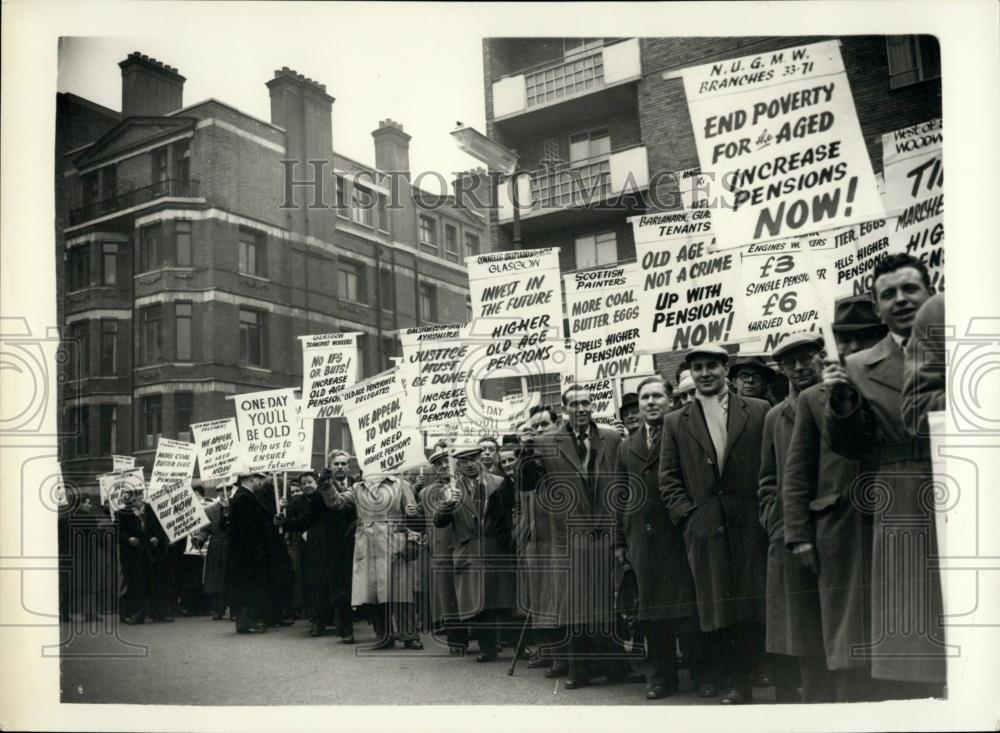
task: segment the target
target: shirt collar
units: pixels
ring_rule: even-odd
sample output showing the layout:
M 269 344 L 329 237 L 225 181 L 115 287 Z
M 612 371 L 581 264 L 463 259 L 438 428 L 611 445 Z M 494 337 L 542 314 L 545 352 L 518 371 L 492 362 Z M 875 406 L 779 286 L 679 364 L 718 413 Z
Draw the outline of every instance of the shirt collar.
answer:
M 895 333 L 890 331 L 890 335 L 894 342 L 901 348 L 903 347 L 903 343 L 906 337 Z

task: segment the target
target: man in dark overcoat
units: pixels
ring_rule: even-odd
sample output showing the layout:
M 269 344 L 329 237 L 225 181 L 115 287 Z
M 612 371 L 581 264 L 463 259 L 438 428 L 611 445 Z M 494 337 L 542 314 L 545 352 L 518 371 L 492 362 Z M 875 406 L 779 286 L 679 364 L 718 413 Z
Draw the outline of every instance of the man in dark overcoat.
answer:
M 826 666 L 832 678 L 837 702 L 856 702 L 874 699 L 868 658 L 852 652 L 870 645 L 871 517 L 863 510 L 860 462 L 833 452 L 825 435 L 824 416 L 829 386 L 819 383 L 800 392 L 784 472 L 782 496 L 785 544 L 799 563 L 816 575 Z M 832 330 L 841 358 L 875 345 L 886 333 L 867 294 L 838 300 Z
M 500 478 L 483 470 L 479 462 L 481 447 L 471 445 L 456 447 L 453 452 L 455 463 L 455 478 L 444 494 L 444 500 L 434 513 L 434 526 L 440 528 L 450 526 L 450 548 L 458 619 L 477 632 L 480 651 L 476 662 L 490 662 L 497 658 L 499 625 L 508 615 L 514 604 L 514 559 L 511 549 L 510 508 L 512 487 Z
M 267 479 L 263 473 L 250 473 L 245 465 L 237 467 L 237 486 L 230 500 L 225 591 L 238 634 L 259 633 L 266 631 L 265 613 L 270 603 L 268 581 L 271 568 L 270 557 L 272 540 L 273 520 L 255 494 Z
M 901 417 L 905 341 L 910 337 L 917 310 L 933 295 L 926 266 L 911 254 L 899 253 L 880 260 L 873 271 L 872 299 L 877 313 L 890 333 L 872 348 L 849 356 L 843 364 L 829 364 L 824 371 L 824 382 L 831 387 L 825 418 L 829 439 L 834 450 L 846 456 L 861 459 L 864 468 L 873 472 L 871 497 L 873 518 L 872 574 L 872 647 L 861 652 L 870 655 L 873 678 L 886 682 L 880 686 L 886 697 L 902 699 L 943 695 L 947 655 L 942 624 L 942 598 L 939 571 L 931 566 L 937 551 L 934 482 L 928 437 L 912 437 Z
M 727 351 L 713 344 L 694 348 L 686 356 L 696 388 L 695 400 L 665 418 L 660 459 L 660 495 L 673 523 L 682 530 L 695 586 L 701 630 L 714 634 L 723 688 L 721 704 L 740 704 L 752 701 L 751 675 L 762 650 L 767 539 L 758 522 L 757 492 L 764 418 L 769 406 L 766 401 L 742 397 L 728 389 L 726 377 Z
M 641 682 L 644 678 L 631 670 L 620 639 L 613 638 L 614 588 L 614 557 L 613 552 L 617 454 L 622 439 L 617 431 L 600 428 L 591 419 L 592 405 L 589 393 L 584 387 L 570 386 L 562 395 L 563 406 L 569 419 L 557 432 L 535 437 L 532 454 L 522 468 L 523 489 L 536 492 L 536 508 L 548 515 L 552 538 L 552 590 L 557 612 L 557 625 L 568 628 L 568 678 L 564 684 L 565 689 L 575 689 L 588 685 L 593 677 L 605 676 L 609 682 Z
M 637 388 L 638 407 L 642 425 L 624 441 L 618 452 L 618 471 L 624 498 L 616 513 L 616 559 L 620 562 L 628 561 L 635 572 L 638 590 L 638 617 L 646 641 L 648 659 L 653 669 L 647 680 L 647 699 L 659 699 L 678 692 L 678 679 L 675 650 L 678 633 L 696 625 L 697 613 L 694 588 L 683 539 L 679 531 L 671 522 L 659 494 L 659 466 L 663 419 L 669 408 L 668 391 L 662 378 L 657 376 L 644 379 Z
M 772 657 L 777 703 L 834 702 L 833 683 L 826 668 L 816 576 L 786 548 L 784 536 L 783 501 L 785 465 L 794 425 L 799 392 L 819 383 L 822 368 L 823 340 L 817 332 L 802 332 L 787 336 L 771 353 L 789 382 L 789 392 L 785 399 L 771 408 L 765 418 L 759 482 L 760 522 L 768 536 L 766 619 L 766 650 Z M 801 684 L 801 700 L 797 690 Z

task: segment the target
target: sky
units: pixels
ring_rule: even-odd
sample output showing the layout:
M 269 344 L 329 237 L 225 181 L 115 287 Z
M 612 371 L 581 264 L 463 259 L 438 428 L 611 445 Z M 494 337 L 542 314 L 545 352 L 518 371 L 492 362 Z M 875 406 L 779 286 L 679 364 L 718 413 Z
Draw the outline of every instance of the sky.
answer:
M 339 153 L 373 166 L 374 151 L 371 133 L 387 117 L 401 123 L 410 136 L 411 172 L 439 171 L 450 181 L 453 173 L 481 165 L 457 148 L 449 134 L 458 120 L 485 132 L 482 57 L 482 36 L 473 17 L 449 19 L 447 23 L 424 22 L 415 34 L 413 13 L 395 12 L 391 6 L 383 6 L 373 14 L 342 10 L 318 16 L 319 22 L 303 21 L 303 27 L 291 34 L 295 19 L 274 14 L 271 23 L 232 33 L 220 33 L 214 28 L 195 29 L 192 36 L 170 31 L 159 35 L 100 37 L 65 36 L 60 41 L 58 91 L 73 93 L 120 112 L 121 106 L 121 76 L 118 63 L 135 50 L 175 67 L 185 77 L 184 106 L 212 97 L 269 122 L 270 102 L 265 82 L 284 65 L 326 85 L 327 92 L 336 98 L 333 107 L 333 148 Z M 434 192 L 438 187 L 429 180 L 425 188 Z

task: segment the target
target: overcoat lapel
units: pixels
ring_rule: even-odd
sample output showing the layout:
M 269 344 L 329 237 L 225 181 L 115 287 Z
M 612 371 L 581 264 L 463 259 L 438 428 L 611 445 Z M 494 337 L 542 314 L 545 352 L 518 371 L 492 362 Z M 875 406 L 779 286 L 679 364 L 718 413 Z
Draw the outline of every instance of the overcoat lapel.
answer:
M 580 474 L 586 473 L 577 454 L 572 434 L 564 430 L 559 432 L 556 437 L 556 441 L 564 457 Z
M 701 447 L 706 455 L 714 459 L 716 454 L 708 430 L 706 421 L 700 403 L 695 399 L 689 405 L 684 408 L 684 416 L 688 426 L 688 430 L 694 439 Z
M 902 392 L 903 366 L 903 356 L 902 351 L 890 334 L 886 336 L 870 350 L 865 359 L 865 368 L 871 380 L 898 392 Z
M 727 434 L 726 449 L 724 459 L 728 465 L 728 458 L 732 452 L 732 448 L 736 443 L 743 431 L 748 421 L 747 407 L 745 401 L 734 393 L 729 395 L 729 404 L 727 424 Z

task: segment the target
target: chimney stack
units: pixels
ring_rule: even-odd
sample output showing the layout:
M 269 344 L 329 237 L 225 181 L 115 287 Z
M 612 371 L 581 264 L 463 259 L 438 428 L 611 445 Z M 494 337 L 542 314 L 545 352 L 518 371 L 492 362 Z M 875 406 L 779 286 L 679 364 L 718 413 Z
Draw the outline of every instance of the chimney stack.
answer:
M 265 83 L 269 89 L 271 104 L 271 122 L 287 131 L 287 158 L 302 161 L 300 165 L 304 166 L 306 160 L 330 160 L 326 170 L 328 176 L 332 171 L 332 105 L 335 99 L 326 92 L 326 86 L 287 67 L 274 71 L 274 77 Z M 300 170 L 298 176 L 311 178 L 311 171 Z
M 408 182 L 410 178 L 409 143 L 411 136 L 405 133 L 402 124 L 388 118 L 379 122 L 379 127 L 372 132 L 375 148 L 376 169 L 387 172 L 402 172 Z
M 175 68 L 137 51 L 128 55 L 126 59 L 119 63 L 122 76 L 122 117 L 139 116 L 161 116 L 183 108 L 183 87 L 186 80 Z

